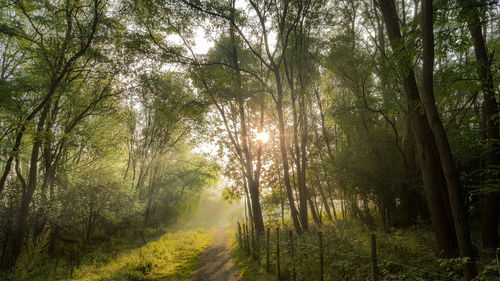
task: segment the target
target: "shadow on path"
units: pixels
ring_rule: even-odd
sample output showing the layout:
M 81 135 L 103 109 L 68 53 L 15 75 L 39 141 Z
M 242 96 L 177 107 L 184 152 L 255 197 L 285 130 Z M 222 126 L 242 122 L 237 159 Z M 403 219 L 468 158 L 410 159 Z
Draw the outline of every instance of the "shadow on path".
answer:
M 212 242 L 199 257 L 198 268 L 191 278 L 191 281 L 239 281 L 239 273 L 236 265 L 232 258 L 229 235 L 225 229 L 221 228 L 217 230 Z

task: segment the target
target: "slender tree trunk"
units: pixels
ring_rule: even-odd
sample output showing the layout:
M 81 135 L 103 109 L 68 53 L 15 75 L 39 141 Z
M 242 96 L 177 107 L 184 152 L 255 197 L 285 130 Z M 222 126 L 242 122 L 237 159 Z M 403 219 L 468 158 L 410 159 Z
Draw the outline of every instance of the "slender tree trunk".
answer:
M 333 196 L 331 190 L 327 191 L 329 192 L 329 197 L 331 204 L 332 209 L 335 221 L 336 220 L 338 220 L 336 209 L 336 206 L 334 202 Z
M 467 220 L 467 212 L 464 207 L 459 177 L 445 130 L 440 118 L 435 101 L 433 87 L 434 49 L 433 20 L 433 0 L 422 0 L 422 27 L 423 49 L 423 81 L 421 94 L 428 122 L 434 135 L 441 162 L 442 169 L 447 183 L 448 193 L 459 247 L 460 257 L 469 257 L 469 261 L 464 266 L 466 279 L 471 281 L 477 274 L 474 261 L 473 250 Z
M 245 160 L 248 187 L 252 204 L 253 217 L 254 221 L 254 226 L 257 233 L 264 232 L 264 225 L 260 201 L 259 181 L 260 171 L 260 167 L 258 167 L 254 178 L 254 174 L 252 156 L 249 143 L 244 102 L 242 95 L 242 86 L 240 68 L 238 57 L 238 51 L 236 47 L 236 40 L 234 23 L 230 22 L 230 32 L 232 44 L 233 57 L 233 64 L 235 68 L 236 85 L 235 85 L 239 95 L 238 100 L 242 141 Z M 232 1 L 231 17 L 234 19 L 235 1 Z M 259 147 L 259 165 L 260 163 L 260 155 L 262 148 L 261 144 Z
M 6 212 L 7 217 L 4 223 L 5 229 L 4 227 L 3 234 L 4 232 L 2 247 L 2 253 L 0 257 L 0 261 L 1 263 L 2 269 L 8 269 L 9 261 L 9 257 L 8 253 L 9 247 L 9 242 L 11 238 L 12 232 L 12 228 L 13 224 L 12 221 L 15 211 L 12 205 L 8 206 Z
M 88 244 L 90 241 L 92 235 L 93 227 L 93 211 L 94 211 L 91 204 L 91 206 L 90 211 L 88 219 L 86 233 L 85 237 L 84 244 Z
M 255 189 L 257 193 L 256 195 L 256 199 L 259 204 L 259 213 L 255 214 L 260 216 L 262 223 L 262 229 L 263 230 L 257 229 L 257 235 L 260 236 L 260 231 L 264 232 L 264 226 L 260 204 L 259 198 L 260 194 L 259 188 L 260 186 L 260 177 L 262 166 L 262 157 L 263 145 L 263 141 L 259 140 L 258 142 L 257 155 L 257 161 L 256 168 L 254 172 L 254 185 L 255 185 L 254 189 Z M 260 99 L 260 119 L 259 124 L 258 131 L 261 132 L 264 130 L 264 114 L 265 116 L 264 110 L 265 112 L 264 100 Z
M 340 194 L 341 208 L 342 220 L 345 220 L 346 214 L 345 205 L 344 196 L 344 192 L 341 192 Z
M 434 232 L 438 248 L 438 256 L 451 257 L 456 256 L 456 238 L 453 220 L 447 191 L 440 160 L 433 134 L 430 128 L 425 115 L 418 106 L 421 102 L 419 95 L 414 73 L 409 61 L 402 61 L 398 67 L 406 97 L 406 102 L 409 118 L 416 134 L 417 138 L 417 150 L 423 178 L 426 197 L 431 217 Z M 387 32 L 390 40 L 390 44 L 394 52 L 401 50 L 401 34 L 395 4 L 393 0 L 380 0 L 379 2 L 381 11 L 384 19 Z
M 405 136 L 403 142 L 403 150 L 405 154 L 406 161 L 405 166 L 407 179 L 413 182 L 414 181 L 416 182 L 420 177 L 420 171 L 417 160 L 417 151 L 415 139 L 415 133 L 413 128 L 411 122 L 408 117 L 405 117 Z M 409 210 L 410 216 L 416 217 L 419 212 L 415 204 L 415 210 Z M 413 199 L 416 200 L 416 198 Z
M 19 151 L 20 145 L 21 147 L 21 142 L 25 132 L 27 123 L 35 118 L 39 111 L 43 109 L 50 100 L 50 99 L 55 92 L 57 84 L 52 85 L 47 94 L 37 107 L 29 114 L 20 127 L 18 132 L 16 138 L 12 153 L 7 160 L 5 166 L 4 171 L 0 180 L 0 198 L 10 171 L 12 163 L 16 155 Z
M 31 153 L 29 174 L 28 175 L 28 182 L 26 191 L 23 195 L 16 220 L 17 224 L 15 230 L 15 234 L 12 243 L 10 263 L 9 262 L 8 269 L 10 270 L 14 267 L 21 252 L 23 241 L 28 228 L 27 221 L 34 192 L 37 186 L 38 170 L 38 157 L 43 141 L 41 134 L 42 132 L 49 109 L 48 105 L 46 105 L 42 112 L 36 128 L 35 142 L 33 144 Z
M 265 232 L 264 231 L 264 225 L 261 208 L 260 206 L 259 191 L 259 184 L 254 181 L 253 181 L 251 186 L 249 187 L 250 191 L 250 196 L 252 203 L 252 208 L 255 227 L 257 233 Z
M 264 230 L 264 226 L 259 196 L 260 195 L 259 188 L 259 183 L 254 179 L 253 170 L 252 156 L 249 148 L 248 133 L 246 123 L 246 117 L 244 105 L 242 100 L 240 100 L 239 104 L 240 122 L 242 134 L 242 141 L 245 158 L 247 183 L 251 201 L 252 205 L 252 215 L 255 228 L 258 233 L 263 232 Z
M 324 189 L 322 184 L 319 182 L 319 178 L 318 181 L 318 186 L 320 195 L 326 212 L 329 220 L 333 222 L 333 219 L 331 213 L 329 204 L 326 196 L 325 195 Z
M 302 88 L 301 94 L 299 98 L 300 124 L 301 133 L 300 142 L 300 157 L 299 162 L 301 162 L 301 166 L 298 170 L 298 174 L 300 174 L 299 181 L 299 185 L 301 205 L 302 210 L 301 215 L 303 223 L 302 226 L 306 230 L 308 226 L 307 199 L 311 199 L 308 191 L 306 178 L 307 162 L 307 147 L 308 129 L 308 125 L 307 110 L 305 104 L 305 93 Z M 312 214 L 317 225 L 320 221 L 317 214 Z M 302 202 L 307 204 L 302 208 Z M 313 206 L 311 206 L 311 210 L 314 210 Z M 303 200 L 305 196 L 306 200 Z
M 153 209 L 153 201 L 155 193 L 155 184 L 156 184 L 154 179 L 156 176 L 159 167 L 155 167 L 151 175 L 150 174 L 149 183 L 147 189 L 147 199 L 144 217 L 144 220 L 145 224 L 149 224 L 150 222 L 151 217 Z
M 296 169 L 297 184 L 299 192 L 298 194 L 299 200 L 299 215 L 301 226 L 306 231 L 308 227 L 308 219 L 307 202 L 308 198 L 306 189 L 304 188 L 303 169 L 302 157 L 301 155 L 305 152 L 301 150 L 302 146 L 299 143 L 299 125 L 303 123 L 299 120 L 297 106 L 297 93 L 292 82 L 293 76 L 289 79 L 289 83 L 291 90 L 291 95 L 293 118 L 293 150 L 292 154 Z M 299 113 L 302 115 L 303 111 Z M 302 119 L 302 116 L 299 118 Z
M 311 214 L 316 225 L 321 225 L 320 214 L 318 210 L 318 208 L 317 204 L 314 204 L 314 202 L 311 197 L 310 195 L 307 199 L 309 202 L 310 207 L 311 211 Z
M 294 226 L 297 232 L 301 234 L 301 226 L 298 218 L 298 214 L 297 210 L 295 206 L 295 201 L 292 193 L 292 189 L 290 179 L 288 160 L 287 152 L 287 148 L 285 136 L 286 136 L 283 114 L 282 102 L 283 94 L 281 80 L 279 76 L 279 69 L 276 69 L 274 73 L 276 77 L 277 88 L 278 96 L 276 101 L 276 105 L 278 116 L 278 124 L 280 148 L 283 166 L 284 175 L 283 178 L 285 185 L 286 190 L 290 208 L 291 216 Z
M 467 22 L 471 36 L 473 41 L 477 67 L 477 71 L 483 96 L 483 119 L 486 120 L 486 132 L 485 136 L 486 150 L 486 159 L 485 163 L 486 169 L 494 169 L 500 165 L 499 142 L 500 142 L 499 129 L 499 110 L 491 67 L 493 59 L 489 57 L 488 51 L 482 29 L 479 8 L 477 7 L 468 6 L 466 1 L 458 1 Z M 481 212 L 482 216 L 482 240 L 485 253 L 490 256 L 494 254 L 499 242 L 498 227 L 498 216 L 499 212 L 498 203 L 498 192 L 493 191 L 484 195 Z M 500 175 L 489 172 L 485 175 L 486 184 L 498 182 Z
M 249 185 L 247 177 L 244 177 L 244 189 L 245 195 L 246 201 L 245 199 L 246 208 L 248 209 L 248 213 L 250 220 L 251 223 L 254 224 L 253 209 L 251 203 L 251 202 L 249 199 L 251 195 L 250 196 L 249 189 Z
M 282 224 L 285 225 L 284 214 L 284 205 L 285 205 L 284 201 L 284 197 L 283 186 L 281 178 L 281 171 L 279 165 L 279 159 L 276 159 L 279 157 L 274 157 L 276 165 L 277 170 L 276 173 L 278 177 L 278 184 L 279 188 L 280 200 L 281 216 Z
M 248 187 L 250 195 L 250 199 L 252 204 L 252 208 L 255 230 L 259 233 L 264 231 L 264 226 L 262 214 L 259 197 L 260 197 L 258 177 L 254 178 L 253 170 L 252 157 L 249 146 L 248 136 L 246 122 L 246 117 L 244 105 L 242 100 L 239 101 L 240 122 L 241 126 L 242 136 L 243 149 L 245 157 L 246 171 Z
M 94 14 L 91 22 L 92 24 L 89 36 L 84 44 L 80 45 L 80 49 L 71 55 L 65 52 L 61 53 L 61 56 L 57 58 L 58 65 L 51 66 L 53 70 L 57 70 L 54 76 L 50 77 L 51 84 L 46 96 L 45 95 L 38 105 L 33 109 L 20 126 L 16 138 L 12 153 L 8 158 L 1 177 L 0 178 L 0 199 L 4 189 L 7 178 L 9 175 L 13 160 L 18 153 L 28 122 L 35 119 L 36 116 L 50 101 L 61 81 L 66 77 L 67 73 L 71 72 L 75 62 L 86 53 L 87 49 L 90 47 L 97 29 L 100 17 L 99 12 L 99 1 L 94 1 Z M 66 12 L 66 26 L 70 32 L 73 20 L 71 9 L 69 6 L 70 2 L 68 0 L 65 12 Z M 68 44 L 70 40 L 74 40 L 71 36 L 67 36 L 63 44 L 64 45 Z

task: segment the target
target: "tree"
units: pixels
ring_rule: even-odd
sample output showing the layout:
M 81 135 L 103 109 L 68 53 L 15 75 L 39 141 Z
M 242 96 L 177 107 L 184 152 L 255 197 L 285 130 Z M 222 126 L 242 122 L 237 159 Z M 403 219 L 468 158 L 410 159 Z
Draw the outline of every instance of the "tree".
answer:
M 179 74 L 171 73 L 163 75 L 141 75 L 135 94 L 141 106 L 137 113 L 137 123 L 132 122 L 129 131 L 131 132 L 129 150 L 129 158 L 127 166 L 131 165 L 133 173 L 131 180 L 135 190 L 142 192 L 146 190 L 146 207 L 144 215 L 145 221 L 148 222 L 151 214 L 152 200 L 156 193 L 156 187 L 165 172 L 161 168 L 166 156 L 181 142 L 190 134 L 191 126 L 195 120 L 204 109 L 194 98 L 193 93 L 179 78 Z
M 244 177 L 244 184 L 248 191 L 251 201 L 249 208 L 252 212 L 252 218 L 257 232 L 264 232 L 264 227 L 259 196 L 260 176 L 262 164 L 261 160 L 263 145 L 262 141 L 252 142 L 252 128 L 261 133 L 264 129 L 264 101 L 261 93 L 252 92 L 251 86 L 255 85 L 251 78 L 243 76 L 241 69 L 251 67 L 253 62 L 249 56 L 248 51 L 243 48 L 235 36 L 233 28 L 230 25 L 230 38 L 223 37 L 217 44 L 215 49 L 209 54 L 206 62 L 196 61 L 193 68 L 193 74 L 199 88 L 202 89 L 216 109 L 221 119 L 229 140 L 227 144 L 234 153 Z
M 429 209 L 438 247 L 444 256 L 451 257 L 455 256 L 456 246 L 456 241 L 453 220 L 451 216 L 451 210 L 448 199 L 448 192 L 445 187 L 445 181 L 437 148 L 434 139 L 433 133 L 427 121 L 426 114 L 420 110 L 418 106 L 421 102 L 413 70 L 408 57 L 401 53 L 403 50 L 403 40 L 399 26 L 398 17 L 394 2 L 390 0 L 379 0 L 380 9 L 383 15 L 391 47 L 394 53 L 402 61 L 398 61 L 398 72 L 401 77 L 405 95 L 407 109 L 410 121 L 417 138 L 417 147 L 419 160 L 423 178 L 427 202 Z
M 483 246 L 486 253 L 492 255 L 499 243 L 498 236 L 498 176 L 497 171 L 500 164 L 499 149 L 500 134 L 498 101 L 495 92 L 495 86 L 492 72 L 493 56 L 488 51 L 483 33 L 481 21 L 481 5 L 485 1 L 458 1 L 459 6 L 467 24 L 471 37 L 473 41 L 476 60 L 477 73 L 479 78 L 481 91 L 483 92 L 483 119 L 486 123 L 485 133 L 484 135 L 487 153 L 485 164 L 487 169 L 486 174 L 486 178 L 487 184 L 491 184 L 493 190 L 489 189 L 484 196 L 482 210 L 483 221 L 482 224 L 482 232 Z
M 464 207 L 458 172 L 457 171 L 446 132 L 442 123 L 437 109 L 433 90 L 434 54 L 433 15 L 433 0 L 424 0 L 422 3 L 422 26 L 423 48 L 423 78 L 421 95 L 428 123 L 431 127 L 438 150 L 441 162 L 442 169 L 447 183 L 448 193 L 451 208 L 457 237 L 458 246 L 461 257 L 465 257 L 471 259 L 465 263 L 465 276 L 467 280 L 473 279 L 477 274 L 475 266 L 472 246 L 467 219 L 467 213 Z
M 0 193 L 3 190 L 14 159 L 18 153 L 26 130 L 30 122 L 38 117 L 34 133 L 35 137 L 31 151 L 29 170 L 27 180 L 20 179 L 26 191 L 21 199 L 20 208 L 16 219 L 17 225 L 14 231 L 14 237 L 12 243 L 10 259 L 5 264 L 5 268 L 12 268 L 15 264 L 20 253 L 27 226 L 27 220 L 33 195 L 37 186 L 38 174 L 38 157 L 42 146 L 43 138 L 40 136 L 44 129 L 51 105 L 52 100 L 64 79 L 79 67 L 79 64 L 85 64 L 82 58 L 90 48 L 103 17 L 104 4 L 99 1 L 91 1 L 86 8 L 78 8 L 75 3 L 68 2 L 51 4 L 45 3 L 34 3 L 15 2 L 13 14 L 22 18 L 19 25 L 7 26 L 3 24 L 2 33 L 21 38 L 29 47 L 30 56 L 35 64 L 33 66 L 42 69 L 45 80 L 39 89 L 43 94 L 37 97 L 37 102 L 28 112 L 16 130 L 15 142 L 11 152 L 8 157 L 0 182 Z M 53 14 L 59 9 L 64 12 L 65 16 L 62 20 Z M 46 14 L 48 21 L 43 20 L 34 14 Z M 80 28 L 74 28 L 75 24 Z

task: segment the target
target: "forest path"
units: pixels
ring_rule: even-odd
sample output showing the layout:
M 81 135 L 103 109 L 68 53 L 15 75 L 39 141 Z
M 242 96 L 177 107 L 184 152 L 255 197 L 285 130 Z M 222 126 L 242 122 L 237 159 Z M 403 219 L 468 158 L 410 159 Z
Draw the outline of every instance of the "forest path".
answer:
M 191 281 L 239 281 L 239 272 L 231 254 L 230 236 L 224 228 L 219 228 L 214 237 L 212 242 L 199 257 L 199 261 L 198 268 L 191 278 Z

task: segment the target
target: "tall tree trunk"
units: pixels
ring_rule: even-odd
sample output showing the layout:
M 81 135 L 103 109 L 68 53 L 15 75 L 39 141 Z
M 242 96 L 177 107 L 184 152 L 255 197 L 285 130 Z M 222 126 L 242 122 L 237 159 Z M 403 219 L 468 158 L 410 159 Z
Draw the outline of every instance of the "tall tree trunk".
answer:
M 258 177 L 256 180 L 253 173 L 254 171 L 253 167 L 252 158 L 249 146 L 248 134 L 246 122 L 246 116 L 243 101 L 239 97 L 240 127 L 241 125 L 243 148 L 245 159 L 247 182 L 251 200 L 252 208 L 255 230 L 259 233 L 264 231 L 264 226 L 262 214 L 259 197 L 260 197 Z M 238 73 L 239 76 L 239 70 Z
M 442 169 L 446 180 L 450 204 L 454 221 L 459 248 L 460 256 L 469 258 L 469 262 L 466 262 L 464 266 L 466 280 L 472 280 L 477 274 L 474 261 L 473 250 L 467 220 L 467 212 L 464 207 L 458 172 L 457 171 L 445 129 L 439 115 L 435 101 L 433 87 L 434 49 L 433 20 L 433 0 L 422 0 L 422 28 L 423 50 L 423 81 L 421 94 L 428 122 L 434 135 L 441 162 Z
M 307 164 L 307 147 L 308 129 L 308 125 L 307 110 L 305 104 L 305 90 L 302 84 L 301 90 L 301 94 L 299 98 L 300 124 L 301 133 L 300 142 L 300 155 L 301 169 L 298 169 L 298 173 L 300 173 L 299 182 L 299 186 L 301 201 L 301 206 L 303 201 L 307 202 L 306 200 L 310 197 L 307 186 L 306 176 Z M 307 206 L 305 206 L 304 211 L 303 209 L 301 215 L 303 223 L 302 227 L 306 229 L 308 224 L 308 219 Z M 320 221 L 318 215 L 313 214 L 313 218 L 317 225 Z M 313 206 L 311 206 L 311 210 L 313 210 Z M 307 199 L 305 200 L 302 197 Z
M 344 192 L 340 192 L 341 209 L 342 219 L 343 220 L 345 220 L 346 214 L 346 209 L 344 197 Z
M 15 212 L 15 211 L 12 205 L 8 205 L 10 206 L 4 206 L 7 208 L 5 214 L 7 215 L 4 224 L 3 235 L 4 233 L 2 244 L 2 252 L 0 258 L 1 265 L 2 269 L 8 269 L 9 262 L 9 252 L 8 254 L 9 246 L 9 242 L 11 238 L 12 232 L 12 226 L 13 216 Z
M 406 98 L 406 102 L 409 118 L 417 137 L 417 146 L 418 156 L 422 172 L 426 197 L 431 217 L 433 229 L 435 235 L 438 248 L 438 255 L 445 257 L 452 257 L 456 256 L 456 238 L 446 186 L 434 137 L 425 115 L 418 106 L 421 103 L 413 70 L 410 61 L 403 61 L 398 66 Z M 402 39 L 395 4 L 393 0 L 380 0 L 379 3 L 393 52 L 397 52 L 402 49 L 400 44 Z
M 308 198 L 307 193 L 304 187 L 303 170 L 302 156 L 301 155 L 305 152 L 300 149 L 303 148 L 299 144 L 299 124 L 302 123 L 298 118 L 297 101 L 297 93 L 293 86 L 293 83 L 289 82 L 291 89 L 292 110 L 293 114 L 293 153 L 294 151 L 293 159 L 295 163 L 297 180 L 299 203 L 299 214 L 301 226 L 306 231 L 308 227 L 308 219 L 307 202 Z M 299 113 L 302 115 L 303 111 Z M 302 119 L 302 116 L 299 118 Z
M 249 143 L 244 102 L 243 98 L 241 77 L 239 60 L 238 55 L 238 51 L 236 47 L 235 27 L 232 21 L 230 24 L 230 31 L 233 55 L 233 63 L 235 70 L 236 85 L 237 94 L 239 94 L 238 101 L 240 117 L 240 123 L 242 139 L 242 143 L 245 160 L 247 181 L 252 205 L 254 224 L 255 229 L 257 233 L 264 232 L 264 225 L 260 201 L 259 181 L 260 167 L 257 169 L 255 177 L 254 176 L 253 161 Z M 235 1 L 232 1 L 231 16 L 234 20 Z M 261 144 L 259 147 L 259 154 L 262 150 Z M 260 153 L 259 155 L 259 165 L 260 163 Z
M 277 87 L 277 96 L 276 105 L 278 117 L 278 124 L 279 136 L 280 148 L 283 166 L 284 175 L 283 178 L 287 194 L 292 220 L 295 228 L 298 233 L 301 233 L 301 226 L 298 217 L 298 213 L 296 208 L 291 186 L 288 161 L 286 140 L 285 136 L 286 136 L 284 121 L 283 116 L 283 107 L 282 102 L 283 96 L 283 92 L 280 75 L 279 73 L 279 69 L 275 69 L 274 73 L 275 75 Z
M 153 212 L 153 202 L 156 191 L 155 188 L 156 183 L 155 180 L 154 180 L 158 172 L 158 167 L 155 167 L 152 172 L 149 179 L 149 183 L 147 187 L 147 198 L 144 216 L 144 221 L 147 226 L 150 222 L 151 217 Z
M 333 222 L 333 219 L 328 201 L 324 191 L 323 185 L 321 184 L 319 178 L 318 181 L 318 185 L 319 191 L 323 205 L 327 214 L 329 220 Z
M 279 160 L 277 156 L 274 156 L 275 155 L 273 152 L 274 160 L 275 164 L 276 162 L 276 173 L 278 177 L 278 182 L 280 198 L 280 202 L 281 216 L 282 224 L 285 225 L 284 214 L 284 204 L 285 206 L 284 197 L 283 186 L 281 178 L 281 170 L 279 166 Z
M 468 5 L 471 2 L 463 1 L 458 1 L 467 22 L 474 45 L 478 76 L 480 81 L 480 86 L 483 93 L 483 119 L 486 120 L 485 140 L 486 146 L 486 159 L 485 163 L 486 169 L 493 169 L 500 166 L 499 144 L 500 140 L 499 131 L 499 111 L 494 82 L 491 70 L 491 66 L 493 59 L 489 57 L 488 51 L 482 29 L 479 8 Z M 488 255 L 493 255 L 499 243 L 498 232 L 498 215 L 499 211 L 498 204 L 498 192 L 489 192 L 483 196 L 483 200 L 481 213 L 482 217 L 482 239 L 484 251 Z M 487 172 L 485 178 L 486 184 L 494 183 L 499 181 L 500 175 L 493 173 Z
M 411 181 L 417 181 L 420 177 L 420 168 L 417 161 L 417 150 L 415 138 L 415 133 L 413 128 L 411 122 L 408 117 L 405 117 L 405 136 L 403 142 L 403 150 L 405 154 L 406 161 L 405 165 L 406 173 L 406 177 Z M 419 213 L 417 209 L 410 213 L 417 215 Z
M 249 186 L 250 196 L 252 203 L 252 207 L 254 222 L 256 232 L 260 233 L 265 231 L 264 230 L 264 225 L 261 208 L 259 198 L 260 193 L 259 192 L 259 183 L 252 181 L 252 184 Z
M 329 196 L 329 197 L 333 213 L 335 221 L 336 220 L 338 220 L 337 211 L 336 212 L 336 207 L 333 197 L 333 193 L 332 195 L 331 189 L 328 190 Z
M 255 197 L 258 204 L 259 210 L 255 215 L 260 217 L 259 227 L 256 232 L 264 231 L 264 226 L 261 209 L 259 196 L 261 195 L 259 190 L 260 184 L 260 177 L 262 166 L 262 161 L 263 141 L 258 141 L 257 156 L 257 162 L 253 177 L 254 179 L 254 189 L 256 193 Z M 264 110 L 265 112 L 264 100 L 260 100 L 260 118 L 258 130 L 261 133 L 264 129 Z M 262 227 L 262 230 L 259 229 Z
M 23 241 L 28 228 L 27 221 L 34 192 L 37 186 L 38 170 L 38 157 L 43 141 L 43 139 L 41 135 L 49 109 L 48 104 L 44 108 L 36 127 L 35 140 L 32 147 L 30 162 L 30 167 L 28 175 L 28 181 L 26 191 L 22 197 L 16 220 L 17 224 L 14 233 L 15 234 L 13 239 L 9 264 L 7 269 L 11 270 L 15 265 L 21 252 Z
M 321 215 L 318 209 L 317 203 L 315 204 L 314 202 L 316 201 L 313 201 L 311 196 L 308 196 L 307 200 L 308 200 L 310 206 L 311 212 L 311 214 L 316 225 L 321 225 L 321 220 L 319 216 Z
M 249 186 L 247 177 L 244 176 L 243 178 L 244 182 L 244 189 L 245 195 L 246 201 L 245 199 L 246 208 L 248 211 L 249 221 L 250 221 L 253 226 L 254 224 L 253 209 L 251 203 L 251 202 L 249 199 L 251 195 L 250 196 L 249 190 Z M 244 174 L 243 171 L 242 173 Z

